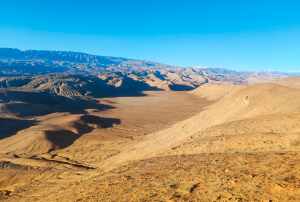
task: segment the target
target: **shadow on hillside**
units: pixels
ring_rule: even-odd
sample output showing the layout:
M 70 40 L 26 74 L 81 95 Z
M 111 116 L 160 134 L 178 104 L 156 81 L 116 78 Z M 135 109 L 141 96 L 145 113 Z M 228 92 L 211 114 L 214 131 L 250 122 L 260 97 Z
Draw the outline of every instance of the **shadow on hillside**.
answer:
M 0 118 L 0 140 L 7 137 L 15 135 L 20 131 L 31 127 L 38 124 L 38 121 L 31 119 L 34 117 L 44 116 L 52 113 L 61 112 L 68 112 L 72 114 L 80 114 L 84 115 L 82 118 L 84 122 L 99 125 L 99 127 L 113 127 L 113 124 L 119 124 L 121 120 L 115 119 L 107 119 L 99 117 L 92 117 L 87 115 L 87 109 L 93 109 L 102 111 L 115 108 L 114 106 L 106 105 L 94 100 L 80 97 L 69 97 L 43 92 L 32 92 L 1 90 L 0 95 L 0 115 L 6 118 Z M 77 139 L 78 135 L 69 131 L 62 131 L 59 135 L 66 135 L 71 141 Z M 92 130 L 92 127 L 80 126 L 79 130 L 84 129 L 79 133 L 83 134 Z M 25 118 L 30 119 L 32 120 L 25 120 Z M 68 137 L 73 134 L 75 136 Z
M 114 97 L 131 96 L 145 96 L 147 95 L 142 92 L 144 91 L 163 91 L 163 89 L 158 88 L 154 86 L 150 86 L 150 85 L 141 81 L 138 81 L 128 77 L 124 77 L 122 82 L 121 86 L 117 87 L 112 91 L 112 95 L 108 96 L 110 97 Z
M 108 85 L 107 82 L 114 77 L 108 77 L 107 80 L 102 80 L 98 78 L 88 79 L 92 81 L 94 82 L 90 83 L 91 87 L 95 90 L 89 94 L 91 96 L 95 98 L 112 97 L 134 96 L 145 96 L 147 95 L 142 92 L 145 91 L 163 91 L 163 89 L 158 88 L 154 86 L 150 86 L 150 85 L 141 81 L 135 80 L 129 77 L 125 77 L 119 78 L 120 86 L 116 87 L 113 85 Z M 121 74 L 117 72 L 113 74 L 119 75 L 117 74 Z M 83 77 L 84 79 L 87 79 Z
M 121 119 L 109 118 L 105 118 L 96 116 L 88 115 L 83 115 L 78 122 L 73 122 L 73 127 L 77 129 L 77 133 L 69 130 L 49 131 L 45 131 L 46 138 L 53 143 L 56 147 L 60 149 L 65 148 L 71 145 L 79 138 L 83 135 L 91 132 L 95 129 L 104 128 L 110 128 L 121 123 Z M 4 118 L 0 118 L 0 140 L 17 134 L 20 131 L 31 127 L 38 124 L 38 122 L 34 120 L 21 120 Z M 49 152 L 54 150 L 52 148 Z
M 110 128 L 121 123 L 121 121 L 120 119 L 110 118 L 106 118 L 90 115 L 85 115 L 81 117 L 81 120 L 88 124 L 94 124 L 98 126 L 100 128 Z
M 53 131 L 47 131 L 46 134 L 46 138 L 61 149 L 67 147 L 71 145 L 79 138 L 83 135 L 91 132 L 96 128 L 109 128 L 121 123 L 121 119 L 109 118 L 105 118 L 89 115 L 85 115 L 80 118 L 81 122 L 75 123 L 75 127 L 76 127 L 78 131 L 77 133 L 67 130 Z
M 5 118 L 0 118 L 0 140 L 10 136 L 15 135 L 18 131 L 23 130 L 37 124 L 38 122 L 34 120 L 21 120 Z
M 194 87 L 184 85 L 178 84 L 174 84 L 169 86 L 172 91 L 189 91 L 194 89 Z
M 164 81 L 166 76 L 162 74 L 158 71 L 153 73 L 155 76 L 163 81 Z
M 122 82 L 120 86 L 108 85 L 104 79 L 104 81 L 96 77 L 92 78 L 78 75 L 72 77 L 81 79 L 86 83 L 88 83 L 88 87 L 87 91 L 91 92 L 88 97 L 80 96 L 70 96 L 52 93 L 44 90 L 40 92 L 36 89 L 24 91 L 24 88 L 14 88 L 14 90 L 4 89 L 0 89 L 0 112 L 2 116 L 11 118 L 0 118 L 0 139 L 14 135 L 18 132 L 25 129 L 38 124 L 38 122 L 34 120 L 19 120 L 19 118 L 26 118 L 42 116 L 58 112 L 67 112 L 73 114 L 82 114 L 82 121 L 88 123 L 97 125 L 101 128 L 111 127 L 115 124 L 118 124 L 122 121 L 118 119 L 110 119 L 98 117 L 94 117 L 86 114 L 88 109 L 94 109 L 100 111 L 116 108 L 111 105 L 102 103 L 92 98 L 140 96 L 147 96 L 143 91 L 164 91 L 156 87 L 153 87 L 148 84 L 141 81 L 138 81 L 126 76 L 122 78 Z M 89 131 L 93 130 L 93 128 L 89 126 L 79 126 L 79 132 L 78 134 L 68 131 L 52 132 L 50 131 L 46 134 L 55 141 L 62 145 L 60 147 L 65 147 L 70 143 L 59 143 L 60 141 L 62 142 L 66 139 L 71 139 L 68 141 L 73 142 L 79 137 Z M 190 90 L 190 87 L 178 85 L 173 85 L 173 90 Z M 61 135 L 66 136 L 61 139 L 57 137 Z M 74 85 L 74 82 L 69 84 Z
M 97 101 L 89 99 L 85 99 L 81 97 L 69 97 L 47 93 L 39 92 L 32 92 L 12 91 L 8 91 L 0 94 L 1 106 L 1 114 L 5 116 L 15 117 L 23 117 L 42 116 L 53 113 L 58 112 L 68 112 L 76 114 L 86 114 L 86 109 L 90 109 L 105 110 L 114 108 L 114 107 L 107 105 L 102 104 Z

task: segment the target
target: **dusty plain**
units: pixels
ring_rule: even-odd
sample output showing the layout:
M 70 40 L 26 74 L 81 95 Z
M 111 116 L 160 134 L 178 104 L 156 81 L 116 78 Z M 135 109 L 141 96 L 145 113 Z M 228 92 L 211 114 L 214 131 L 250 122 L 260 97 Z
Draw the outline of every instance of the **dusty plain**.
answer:
M 31 117 L 28 120 L 34 120 L 39 124 L 29 125 L 12 136 L 1 140 L 2 145 L 1 152 L 0 184 L 4 197 L 9 195 L 13 197 L 16 188 L 20 189 L 27 186 L 33 182 L 46 182 L 67 177 L 68 181 L 75 181 L 79 179 L 84 178 L 107 169 L 108 167 L 102 165 L 104 161 L 118 154 L 122 151 L 130 148 L 135 141 L 143 141 L 149 134 L 169 127 L 176 122 L 186 119 L 196 114 L 213 102 L 202 99 L 184 92 L 164 91 L 147 91 L 141 96 L 136 95 L 125 97 L 116 97 L 100 98 L 96 100 L 101 103 L 100 108 L 93 109 L 92 107 L 86 110 L 84 114 L 80 114 L 65 112 L 58 112 L 43 116 Z M 54 136 L 54 141 L 50 142 L 42 137 L 50 134 Z M 116 166 L 116 163 L 112 163 L 112 167 Z M 53 147 L 53 142 L 57 143 Z
M 300 201 L 300 173 L 300 99 L 299 78 L 287 78 L 277 83 L 263 83 L 250 86 L 240 85 L 221 85 L 205 84 L 193 91 L 187 92 L 163 91 L 144 91 L 140 94 L 112 97 L 94 98 L 94 102 L 71 112 L 64 110 L 41 116 L 16 118 L 11 121 L 26 121 L 18 132 L 0 140 L 0 152 L 1 156 L 0 175 L 1 201 L 174 201 Z M 5 119 L 4 130 L 11 131 L 9 120 Z

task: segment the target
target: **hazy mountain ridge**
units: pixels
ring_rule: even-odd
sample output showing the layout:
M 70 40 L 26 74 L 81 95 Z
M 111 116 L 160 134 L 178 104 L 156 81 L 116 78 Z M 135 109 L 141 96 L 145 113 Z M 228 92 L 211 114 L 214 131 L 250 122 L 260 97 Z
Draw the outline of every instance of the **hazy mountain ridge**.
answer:
M 21 51 L 17 49 L 5 48 L 0 48 L 0 76 L 6 77 L 17 76 L 24 76 L 43 75 L 51 73 L 59 74 L 64 73 L 71 74 L 94 75 L 105 74 L 111 72 L 121 72 L 132 78 L 134 77 L 146 83 L 153 85 L 159 84 L 160 88 L 165 89 L 169 89 L 169 85 L 178 85 L 172 89 L 190 90 L 205 83 L 222 84 L 243 84 L 250 85 L 262 82 L 273 82 L 289 76 L 294 76 L 299 74 L 299 72 L 289 73 L 284 73 L 269 71 L 255 72 L 257 71 L 236 71 L 218 68 L 200 68 L 180 67 L 142 60 L 128 59 L 120 57 L 102 56 L 97 56 L 78 52 L 58 51 L 45 51 L 31 50 Z
M 98 56 L 82 53 L 77 52 L 59 51 L 43 51 L 31 50 L 21 51 L 17 49 L 5 48 L 0 48 L 0 57 L 1 65 L 11 67 L 17 67 L 21 65 L 28 66 L 43 65 L 47 67 L 57 68 L 59 69 L 55 69 L 56 73 L 69 72 L 75 71 L 77 73 L 82 73 L 89 74 L 106 72 L 117 71 L 128 71 L 132 69 L 137 70 L 142 67 L 163 68 L 174 68 L 174 66 L 167 65 L 154 62 L 129 59 L 119 57 L 103 56 Z M 63 66 L 65 69 L 58 68 Z M 49 73 L 54 72 L 49 70 Z M 37 69 L 35 73 L 39 72 Z
M 212 68 L 214 67 L 202 68 L 201 67 L 198 69 L 206 69 L 210 71 L 211 72 L 218 74 L 232 75 L 233 76 L 249 75 L 264 76 L 273 75 L 278 74 L 276 75 L 281 75 L 295 77 L 300 76 L 300 71 L 286 72 L 281 72 L 274 70 L 256 71 L 239 71 L 231 70 L 220 68 Z

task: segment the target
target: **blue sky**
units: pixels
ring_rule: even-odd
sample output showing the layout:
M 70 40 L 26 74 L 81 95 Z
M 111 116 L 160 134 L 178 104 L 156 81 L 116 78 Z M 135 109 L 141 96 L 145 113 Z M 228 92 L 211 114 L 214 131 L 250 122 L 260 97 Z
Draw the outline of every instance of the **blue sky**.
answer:
M 294 0 L 197 0 L 158 0 L 87 0 L 83 1 L 55 0 L 0 0 L 0 47 L 10 47 L 25 50 L 29 49 L 74 51 L 107 56 L 117 56 L 135 59 L 147 60 L 185 67 L 200 66 L 216 67 L 237 70 L 261 70 L 272 69 L 280 71 L 293 71 L 300 70 L 300 0 Z

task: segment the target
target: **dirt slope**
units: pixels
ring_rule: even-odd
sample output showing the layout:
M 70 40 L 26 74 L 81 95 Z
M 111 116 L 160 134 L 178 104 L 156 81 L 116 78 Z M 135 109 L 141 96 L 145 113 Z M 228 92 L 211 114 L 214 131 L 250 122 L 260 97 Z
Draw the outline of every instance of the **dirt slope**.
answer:
M 248 87 L 245 85 L 236 85 L 232 84 L 224 85 L 216 85 L 208 83 L 205 84 L 189 92 L 191 94 L 193 94 L 205 99 L 210 100 L 214 100 L 216 101 L 222 99 L 222 98 L 231 94 L 242 89 Z
M 9 193 L 37 179 L 40 184 L 42 180 L 56 180 L 63 177 L 68 179 L 69 182 L 84 176 L 91 176 L 93 173 L 91 169 L 101 167 L 104 161 L 126 149 L 130 148 L 133 143 L 138 140 L 142 140 L 150 133 L 166 128 L 179 121 L 190 117 L 197 113 L 212 102 L 206 101 L 184 92 L 160 91 L 154 91 L 152 92 L 144 92 L 146 96 L 107 98 L 95 99 L 95 102 L 91 103 L 87 101 L 83 102 L 77 102 L 78 106 L 77 110 L 73 110 L 64 112 L 56 112 L 45 115 L 41 115 L 33 117 L 0 118 L 0 127 L 1 136 L 0 145 L 0 158 L 4 166 L 2 169 L 0 166 L 0 189 Z M 81 168 L 85 170 L 85 174 L 77 175 L 77 168 Z M 49 170 L 45 176 L 41 176 L 45 169 Z M 27 174 L 31 177 L 26 178 Z M 73 174 L 67 175 L 68 172 Z M 102 172 L 98 170 L 95 172 Z
M 145 141 L 136 141 L 127 149 L 108 160 L 106 166 L 115 164 L 117 162 L 121 163 L 127 160 L 136 160 L 155 156 L 157 153 L 166 148 L 171 148 L 178 145 L 178 143 L 207 128 L 227 122 L 236 121 L 248 118 L 253 118 L 257 116 L 268 115 L 299 111 L 300 107 L 300 91 L 297 89 L 286 88 L 275 84 L 258 84 L 236 92 L 214 104 L 208 107 L 207 109 L 193 117 L 175 124 L 171 127 L 165 130 L 163 130 L 154 134 L 147 135 Z
M 290 77 L 283 79 L 276 82 L 275 83 L 282 86 L 293 88 L 300 88 L 300 77 Z
M 72 183 L 67 183 L 64 187 L 62 183 L 55 182 L 57 188 L 54 192 L 49 190 L 49 184 L 31 184 L 26 187 L 28 193 L 27 200 L 32 201 L 122 201 L 162 201 L 166 202 L 195 201 L 236 201 L 240 202 L 245 201 L 300 201 L 300 182 L 299 184 L 300 175 L 298 167 L 300 157 L 300 153 L 292 152 L 287 153 L 259 153 L 251 154 L 247 153 L 227 154 L 209 154 L 181 156 L 172 156 L 160 158 L 153 158 L 131 163 L 127 165 L 121 166 L 109 172 L 99 174 L 90 179 L 82 180 Z M 25 200 L 19 194 L 6 200 L 9 201 Z M 45 194 L 41 196 L 34 195 L 42 189 Z
M 11 153 L 27 155 L 34 155 L 46 153 L 56 150 L 64 148 L 71 145 L 77 139 L 82 135 L 90 132 L 96 128 L 104 128 L 109 127 L 100 119 L 95 117 L 84 115 L 80 115 L 65 113 L 53 113 L 55 114 L 48 115 L 44 117 L 41 120 L 35 119 L 40 123 L 35 126 L 20 131 L 15 135 L 2 140 L 0 142 L 2 146 L 0 149 L 0 153 Z
M 111 139 L 105 142 L 97 143 L 97 135 L 92 136 L 83 135 L 71 145 L 56 151 L 34 157 L 57 161 L 64 158 L 67 163 L 71 157 L 82 165 L 94 167 L 95 171 L 89 171 L 89 178 L 83 177 L 77 181 L 69 179 L 67 184 L 56 179 L 51 181 L 52 187 L 46 181 L 26 185 L 12 193 L 4 193 L 3 200 L 13 201 L 18 199 L 44 201 L 100 201 L 194 201 L 200 200 L 207 201 L 250 201 L 271 200 L 276 201 L 299 200 L 299 173 L 300 131 L 299 127 L 300 107 L 300 89 L 286 87 L 271 83 L 265 83 L 246 87 L 235 87 L 206 85 L 197 92 L 206 96 L 210 99 L 220 99 L 220 101 L 208 106 L 204 110 L 189 118 L 178 122 L 167 128 L 141 135 L 131 136 L 126 139 Z M 114 132 L 101 134 L 105 135 L 114 134 L 121 131 L 117 125 L 111 128 Z M 148 110 L 155 110 L 156 103 L 152 108 L 148 105 Z M 131 102 L 144 102 L 139 99 L 135 99 Z M 81 120 L 79 115 L 71 115 L 78 118 L 73 120 Z M 72 129 L 69 122 L 64 127 Z M 215 89 L 216 96 L 208 89 Z M 137 123 L 136 119 L 131 123 L 126 126 Z M 32 196 L 34 192 L 38 192 L 38 196 Z M 127 134 L 135 134 L 133 130 Z M 128 110 L 134 110 L 131 105 Z M 172 116 L 177 115 L 174 110 Z M 120 99 L 123 104 L 125 99 Z M 124 127 L 125 123 L 119 124 Z

